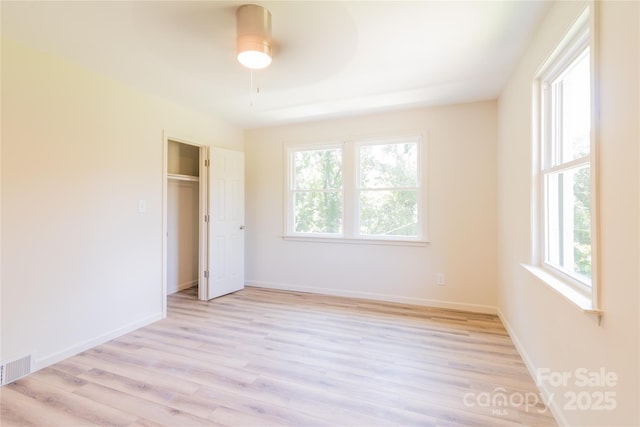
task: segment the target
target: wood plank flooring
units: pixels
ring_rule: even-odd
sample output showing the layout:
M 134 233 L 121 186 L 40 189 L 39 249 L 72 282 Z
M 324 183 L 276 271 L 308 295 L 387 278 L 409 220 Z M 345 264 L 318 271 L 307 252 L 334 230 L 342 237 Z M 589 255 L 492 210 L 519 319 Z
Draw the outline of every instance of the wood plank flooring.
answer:
M 194 288 L 169 296 L 167 318 L 32 374 L 0 389 L 0 425 L 5 426 L 122 426 L 141 427 L 164 426 L 335 426 L 556 426 L 554 419 L 545 406 L 516 349 L 497 316 L 300 293 L 251 288 L 208 302 L 197 301 Z

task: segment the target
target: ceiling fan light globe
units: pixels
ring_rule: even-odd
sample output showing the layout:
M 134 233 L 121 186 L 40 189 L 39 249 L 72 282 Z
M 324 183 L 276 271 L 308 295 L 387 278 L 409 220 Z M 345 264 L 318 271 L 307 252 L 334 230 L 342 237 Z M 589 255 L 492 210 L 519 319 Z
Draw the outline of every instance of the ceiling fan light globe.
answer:
M 253 69 L 261 69 L 265 68 L 271 64 L 272 60 L 271 56 L 264 52 L 252 50 L 247 51 L 239 52 L 237 56 L 238 61 L 243 65 L 248 68 Z
M 259 69 L 267 67 L 271 63 L 272 57 L 271 24 L 271 15 L 269 11 L 258 5 L 248 4 L 239 7 L 236 12 L 237 20 L 236 29 L 237 57 L 239 62 L 246 67 L 253 69 Z

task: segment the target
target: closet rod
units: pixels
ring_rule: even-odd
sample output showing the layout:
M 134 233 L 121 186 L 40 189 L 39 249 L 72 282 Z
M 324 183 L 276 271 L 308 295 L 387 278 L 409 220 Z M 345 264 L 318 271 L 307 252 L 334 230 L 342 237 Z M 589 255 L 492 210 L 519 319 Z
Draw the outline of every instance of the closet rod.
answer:
M 195 182 L 199 182 L 199 177 L 195 176 L 176 174 L 168 174 L 168 179 L 175 180 L 186 181 Z

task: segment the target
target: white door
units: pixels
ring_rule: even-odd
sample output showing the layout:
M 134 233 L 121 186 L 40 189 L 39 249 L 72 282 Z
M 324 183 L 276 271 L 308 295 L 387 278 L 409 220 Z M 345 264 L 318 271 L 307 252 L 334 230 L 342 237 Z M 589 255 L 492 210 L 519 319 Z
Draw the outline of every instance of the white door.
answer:
M 216 148 L 211 148 L 210 153 L 209 180 L 209 211 L 208 234 L 208 262 L 207 299 L 215 298 L 244 288 L 244 154 L 241 152 Z

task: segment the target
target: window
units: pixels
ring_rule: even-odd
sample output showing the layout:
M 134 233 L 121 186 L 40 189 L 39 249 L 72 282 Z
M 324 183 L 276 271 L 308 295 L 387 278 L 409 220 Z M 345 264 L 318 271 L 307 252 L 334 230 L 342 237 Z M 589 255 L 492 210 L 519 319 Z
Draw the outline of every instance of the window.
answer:
M 416 238 L 419 234 L 418 219 L 419 184 L 418 165 L 418 143 L 414 141 L 367 144 L 359 146 L 358 171 L 358 213 L 359 225 L 358 234 L 362 236 L 372 236 L 383 237 L 399 236 Z
M 324 145 L 291 145 L 287 147 L 287 159 L 288 169 L 286 215 L 286 237 L 334 238 L 385 241 L 423 241 L 423 222 L 421 166 L 421 137 L 410 137 L 379 140 L 353 141 Z
M 589 49 L 585 48 L 577 58 L 570 62 L 560 75 L 543 84 L 543 106 L 544 112 L 543 123 L 547 124 L 543 147 L 542 174 L 544 182 L 544 261 L 555 268 L 571 276 L 587 286 L 591 286 L 591 225 L 590 132 L 591 128 L 590 113 L 590 72 Z
M 290 191 L 293 225 L 291 230 L 295 233 L 341 235 L 343 227 L 343 190 L 342 167 L 342 147 L 324 147 L 322 148 L 304 149 L 292 151 L 291 156 L 291 187 Z
M 586 308 L 595 306 L 594 273 L 594 223 L 595 191 L 592 178 L 594 164 L 592 110 L 593 103 L 591 65 L 591 45 L 589 9 L 587 8 L 545 65 L 538 77 L 540 116 L 540 130 L 539 159 L 534 159 L 538 164 L 539 180 L 537 185 L 540 196 L 537 224 L 538 235 L 534 237 L 538 253 L 534 255 L 540 267 L 552 276 L 552 281 L 571 288 L 565 295 L 576 294 L 589 302 L 579 304 Z

